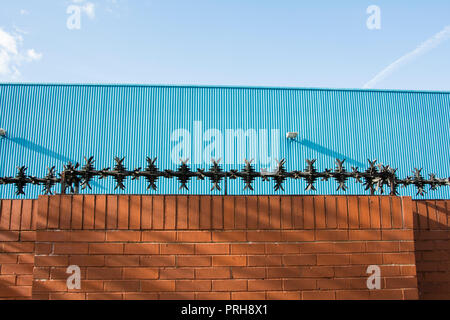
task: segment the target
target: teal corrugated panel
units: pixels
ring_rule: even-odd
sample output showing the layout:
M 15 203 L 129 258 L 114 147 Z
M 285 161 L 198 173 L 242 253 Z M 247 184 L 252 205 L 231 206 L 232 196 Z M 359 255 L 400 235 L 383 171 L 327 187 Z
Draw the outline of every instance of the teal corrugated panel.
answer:
M 114 85 L 63 85 L 1 84 L 0 89 L 0 126 L 8 131 L 8 138 L 0 140 L 0 176 L 14 176 L 18 165 L 27 165 L 29 175 L 45 176 L 47 166 L 55 166 L 59 173 L 69 161 L 83 163 L 83 156 L 94 156 L 97 168 L 113 167 L 113 156 L 126 157 L 125 164 L 129 169 L 146 167 L 146 156 L 158 158 L 157 164 L 160 169 L 176 169 L 177 165 L 173 160 L 182 156 L 190 159 L 191 168 L 208 167 L 209 157 L 222 158 L 226 170 L 242 168 L 244 159 L 253 158 L 257 171 L 271 166 L 265 160 L 274 150 L 278 150 L 277 159 L 286 158 L 288 170 L 305 169 L 305 158 L 317 158 L 317 169 L 334 168 L 334 158 L 346 158 L 347 170 L 352 166 L 364 171 L 368 158 L 397 167 L 399 176 L 411 175 L 414 168 L 422 168 L 423 175 L 433 172 L 440 177 L 450 177 L 450 92 L 432 92 L 270 88 Z M 243 182 L 239 180 L 228 180 L 228 194 L 304 194 L 305 181 L 286 181 L 285 191 L 273 192 L 273 182 L 255 181 L 253 191 L 243 191 Z M 113 179 L 97 180 L 86 193 L 156 193 L 148 189 L 145 181 L 126 181 L 126 191 L 115 190 Z M 209 182 L 190 181 L 190 191 L 180 190 L 176 179 L 158 181 L 158 193 L 224 194 L 224 184 L 221 191 L 211 191 Z M 233 130 L 240 137 L 247 133 L 256 143 L 227 143 L 226 134 Z M 317 183 L 317 194 L 344 194 L 335 191 L 337 184 L 333 181 Z M 428 193 L 424 198 L 450 198 L 449 187 Z M 0 198 L 14 198 L 14 187 L 0 186 Z M 365 194 L 362 185 L 350 183 L 347 194 Z M 37 186 L 27 186 L 27 197 L 36 197 L 41 191 Z M 285 133 L 296 130 L 300 134 L 296 141 L 285 140 Z M 400 189 L 401 195 L 415 196 L 415 188 Z M 212 155 L 204 151 L 214 142 L 218 147 Z M 186 147 L 178 156 L 175 148 L 182 140 Z

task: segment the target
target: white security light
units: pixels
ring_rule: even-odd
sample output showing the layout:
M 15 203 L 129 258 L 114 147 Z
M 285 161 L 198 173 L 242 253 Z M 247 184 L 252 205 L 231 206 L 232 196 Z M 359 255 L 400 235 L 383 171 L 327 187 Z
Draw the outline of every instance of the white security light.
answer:
M 6 137 L 6 130 L 2 128 L 0 128 L 0 137 Z
M 292 140 L 297 138 L 298 134 L 298 132 L 287 132 L 286 134 L 286 138 L 289 139 L 291 139 Z

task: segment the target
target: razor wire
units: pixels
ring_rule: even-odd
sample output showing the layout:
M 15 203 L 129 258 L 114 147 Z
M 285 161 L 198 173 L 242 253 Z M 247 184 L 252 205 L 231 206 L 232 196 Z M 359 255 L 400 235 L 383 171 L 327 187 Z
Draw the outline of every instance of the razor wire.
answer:
M 82 167 L 79 163 L 68 162 L 60 173 L 55 172 L 55 166 L 47 168 L 47 175 L 41 178 L 27 175 L 27 166 L 17 167 L 17 174 L 13 177 L 0 177 L 0 185 L 14 185 L 16 189 L 16 195 L 25 195 L 25 186 L 30 185 L 42 186 L 44 195 L 53 194 L 53 188 L 60 183 L 61 194 L 72 193 L 78 194 L 80 189 L 92 189 L 91 184 L 94 178 L 102 179 L 113 178 L 116 184 L 115 189 L 125 190 L 125 182 L 129 177 L 133 181 L 142 178 L 147 181 L 147 189 L 157 190 L 157 182 L 161 179 L 176 179 L 180 184 L 179 189 L 189 190 L 188 185 L 192 179 L 203 181 L 208 179 L 212 185 L 211 191 L 216 190 L 221 191 L 221 183 L 225 180 L 225 189 L 227 179 L 235 180 L 240 178 L 244 185 L 244 190 L 254 190 L 252 184 L 257 179 L 274 183 L 274 191 L 284 190 L 283 184 L 289 179 L 306 181 L 305 191 L 316 191 L 315 184 L 322 181 L 334 180 L 338 185 L 336 191 L 346 191 L 349 179 L 364 186 L 366 190 L 373 196 L 377 190 L 383 195 L 387 186 L 390 190 L 389 195 L 398 195 L 398 188 L 413 185 L 417 191 L 416 195 L 425 195 L 427 186 L 430 190 L 435 190 L 439 187 L 450 186 L 450 178 L 438 178 L 431 172 L 428 179 L 422 176 L 421 169 L 414 168 L 412 176 L 401 179 L 395 174 L 397 170 L 388 165 L 377 164 L 377 160 L 368 160 L 368 169 L 359 172 L 358 167 L 352 167 L 348 171 L 344 165 L 345 160 L 336 159 L 335 168 L 318 171 L 315 165 L 316 160 L 306 159 L 306 166 L 304 170 L 287 171 L 285 158 L 277 162 L 276 170 L 270 171 L 265 170 L 259 171 L 255 170 L 252 160 L 244 160 L 244 168 L 224 171 L 220 164 L 220 160 L 211 159 L 212 164 L 208 170 L 199 168 L 193 172 L 188 164 L 188 159 L 182 160 L 177 170 L 159 170 L 156 164 L 157 158 L 146 157 L 147 166 L 143 169 L 139 167 L 129 171 L 124 164 L 125 158 L 114 157 L 115 167 L 96 170 L 94 166 L 94 157 L 84 157 L 85 163 Z

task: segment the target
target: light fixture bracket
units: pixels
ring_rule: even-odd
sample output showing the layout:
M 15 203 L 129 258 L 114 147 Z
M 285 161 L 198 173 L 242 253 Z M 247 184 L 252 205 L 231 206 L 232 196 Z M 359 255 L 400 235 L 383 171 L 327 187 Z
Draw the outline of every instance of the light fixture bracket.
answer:
M 292 140 L 296 139 L 298 135 L 298 132 L 287 132 L 286 134 L 286 138 Z

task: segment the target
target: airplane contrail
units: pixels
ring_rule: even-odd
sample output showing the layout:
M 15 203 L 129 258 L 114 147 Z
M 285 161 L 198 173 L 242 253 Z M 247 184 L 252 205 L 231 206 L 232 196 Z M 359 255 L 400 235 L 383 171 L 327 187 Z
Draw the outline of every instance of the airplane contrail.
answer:
M 450 24 L 442 30 L 418 46 L 417 48 L 398 59 L 384 69 L 373 78 L 364 85 L 363 88 L 368 89 L 373 88 L 377 83 L 381 81 L 397 69 L 406 64 L 435 48 L 449 38 L 450 38 Z

